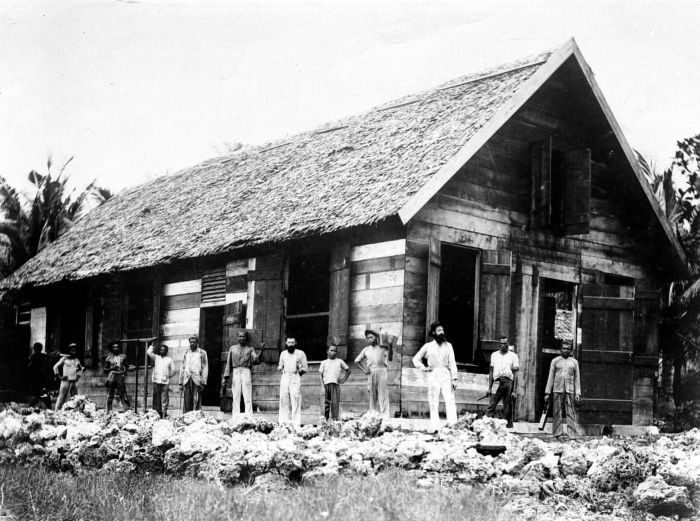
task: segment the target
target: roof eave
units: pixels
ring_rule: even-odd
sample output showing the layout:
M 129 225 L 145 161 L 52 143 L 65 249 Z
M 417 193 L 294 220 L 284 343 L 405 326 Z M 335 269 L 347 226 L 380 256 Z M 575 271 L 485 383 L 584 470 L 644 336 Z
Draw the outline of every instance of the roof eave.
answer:
M 599 87 L 590 68 L 573 38 L 571 38 L 548 58 L 546 62 L 529 78 L 512 98 L 451 158 L 447 161 L 425 185 L 408 200 L 397 213 L 404 224 L 408 223 L 429 201 L 476 153 L 537 91 L 559 68 L 571 56 L 575 57 L 590 87 L 617 139 L 671 247 L 678 270 L 686 276 L 689 274 L 686 254 L 663 213 L 642 172 L 633 150 L 626 139 Z

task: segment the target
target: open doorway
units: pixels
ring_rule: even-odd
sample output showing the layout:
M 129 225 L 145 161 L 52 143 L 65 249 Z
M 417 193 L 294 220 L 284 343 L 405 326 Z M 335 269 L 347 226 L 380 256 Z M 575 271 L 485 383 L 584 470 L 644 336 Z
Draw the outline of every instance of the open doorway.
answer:
M 544 406 L 544 395 L 551 362 L 560 352 L 562 341 L 569 340 L 576 346 L 576 284 L 547 278 L 541 278 L 540 283 L 538 322 L 538 337 L 536 414 L 538 418 Z
M 201 307 L 201 325 L 202 329 L 201 336 L 201 347 L 206 351 L 209 365 L 209 373 L 207 385 L 205 386 L 202 398 L 202 405 L 207 406 L 220 406 L 220 399 L 222 374 L 222 368 L 221 355 L 223 347 L 223 338 L 224 306 Z
M 442 243 L 441 248 L 441 257 L 439 307 L 439 320 L 443 323 L 449 340 L 454 347 L 456 363 L 468 364 L 474 362 L 474 351 L 476 343 L 476 298 L 478 255 L 477 251 L 463 247 Z

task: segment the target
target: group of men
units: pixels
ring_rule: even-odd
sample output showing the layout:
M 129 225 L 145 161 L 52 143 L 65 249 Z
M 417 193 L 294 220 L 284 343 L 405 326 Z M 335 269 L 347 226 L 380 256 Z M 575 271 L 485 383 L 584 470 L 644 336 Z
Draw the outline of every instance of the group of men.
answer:
M 431 341 L 423 345 L 412 359 L 413 365 L 425 373 L 432 431 L 438 429 L 440 393 L 444 400 L 448 425 L 457 422 L 455 394 L 458 376 L 453 347 L 447 339 L 444 326 L 436 321 L 430 327 Z M 562 437 L 564 414 L 569 437 L 578 436 L 576 409 L 581 399 L 579 363 L 572 357 L 572 343 L 566 340 L 562 344 L 561 354 L 551 362 L 545 393 L 545 407 L 553 400 L 553 435 Z M 503 411 L 509 428 L 513 427 L 513 403 L 517 388 L 517 378 L 520 368 L 517 354 L 510 349 L 507 336 L 501 336 L 498 350 L 492 353 L 489 366 L 487 416 L 493 416 L 499 403 L 503 401 Z M 280 355 L 277 368 L 281 374 L 279 404 L 279 422 L 301 425 L 302 377 L 309 369 L 306 354 L 297 347 L 296 338 L 286 337 L 285 349 Z M 234 413 L 238 412 L 242 397 L 244 405 L 244 414 L 252 415 L 252 368 L 261 361 L 263 342 L 260 352 L 250 345 L 248 333 L 241 330 L 237 336 L 237 343 L 230 347 L 224 369 L 222 387 L 231 385 Z M 388 378 L 388 349 L 380 344 L 380 334 L 368 328 L 365 332 L 367 344 L 354 361 L 368 379 L 369 409 L 386 418 L 390 417 Z M 83 368 L 77 356 L 77 344 L 71 344 L 67 355 L 60 354 L 54 364 L 42 351 L 42 345 L 36 343 L 28 366 L 33 394 L 39 394 L 48 384 L 44 376 L 48 363 L 59 381 L 56 411 L 60 408 L 69 396 L 74 394 Z M 206 351 L 200 348 L 198 337 L 194 335 L 189 338 L 189 348 L 184 354 L 179 374 L 183 413 L 200 409 L 203 391 L 208 379 L 208 360 Z M 339 418 L 340 386 L 350 377 L 350 367 L 341 359 L 337 358 L 337 345 L 329 345 L 326 358 L 318 368 L 322 387 L 324 418 L 335 419 Z M 154 364 L 151 376 L 153 395 L 152 407 L 164 418 L 168 414 L 170 381 L 175 373 L 175 366 L 167 345 L 162 344 L 156 349 L 152 344 L 146 352 Z M 130 404 L 124 380 L 128 369 L 126 354 L 122 354 L 120 342 L 113 342 L 104 365 L 108 393 L 106 410 L 111 412 L 115 393 L 127 408 Z

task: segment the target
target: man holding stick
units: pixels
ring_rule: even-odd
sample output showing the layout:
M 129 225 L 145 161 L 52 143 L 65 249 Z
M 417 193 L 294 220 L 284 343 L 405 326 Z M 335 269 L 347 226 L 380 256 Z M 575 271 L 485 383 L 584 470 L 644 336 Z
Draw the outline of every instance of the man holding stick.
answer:
M 199 348 L 198 343 L 198 337 L 194 335 L 189 338 L 190 349 L 185 352 L 179 378 L 179 383 L 184 401 L 183 410 L 184 413 L 201 409 L 201 395 L 203 390 L 206 385 L 208 376 L 208 360 L 206 351 Z
M 169 389 L 170 379 L 174 374 L 174 363 L 171 357 L 168 356 L 168 345 L 162 344 L 158 350 L 158 355 L 154 351 L 154 345 L 150 346 L 147 351 L 147 355 L 154 361 L 154 366 L 152 374 L 153 392 L 152 408 L 163 418 L 167 417 L 167 413 L 169 404 Z
M 123 406 L 130 407 L 130 402 L 126 392 L 125 382 L 125 378 L 127 370 L 127 355 L 121 353 L 121 347 L 119 342 L 113 342 L 110 348 L 111 354 L 106 357 L 105 362 L 104 370 L 107 375 L 106 385 L 108 390 L 107 405 L 107 412 L 111 412 L 114 397 L 116 392 L 118 394 Z
M 486 395 L 490 397 L 490 401 L 486 415 L 492 417 L 498 404 L 502 399 L 504 408 L 504 416 L 507 421 L 506 428 L 513 428 L 513 423 L 512 404 L 515 391 L 517 387 L 517 376 L 519 369 L 519 363 L 518 356 L 513 352 L 509 351 L 508 338 L 503 334 L 499 340 L 499 351 L 492 352 L 489 373 L 489 387 Z M 494 381 L 498 381 L 498 387 L 495 394 L 492 394 L 492 388 Z

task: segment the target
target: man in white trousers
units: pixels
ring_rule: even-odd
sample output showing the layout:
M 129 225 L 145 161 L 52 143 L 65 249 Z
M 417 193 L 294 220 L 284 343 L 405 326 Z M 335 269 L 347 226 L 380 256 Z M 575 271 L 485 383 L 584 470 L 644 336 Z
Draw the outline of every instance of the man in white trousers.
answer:
M 301 376 L 308 371 L 308 365 L 306 356 L 304 352 L 296 348 L 297 343 L 295 337 L 287 337 L 286 342 L 286 350 L 281 353 L 279 362 L 278 369 L 282 374 L 280 384 L 279 424 L 292 422 L 296 426 L 301 426 Z
M 223 388 L 228 384 L 228 379 L 232 377 L 232 415 L 237 416 L 240 412 L 241 395 L 243 398 L 245 415 L 252 416 L 253 412 L 252 395 L 252 385 L 251 370 L 253 366 L 260 363 L 260 356 L 263 351 L 257 352 L 249 343 L 248 333 L 245 331 L 239 331 L 237 337 L 238 343 L 230 347 L 224 372 Z M 264 348 L 264 343 L 262 343 L 260 348 Z
M 439 427 L 439 400 L 441 391 L 444 399 L 448 424 L 456 424 L 457 416 L 454 392 L 458 376 L 454 353 L 452 345 L 446 340 L 444 328 L 438 321 L 430 325 L 430 335 L 434 340 L 424 345 L 413 358 L 413 365 L 427 374 L 428 396 L 430 411 L 431 430 L 437 431 Z M 427 367 L 423 363 L 423 358 L 427 359 Z

